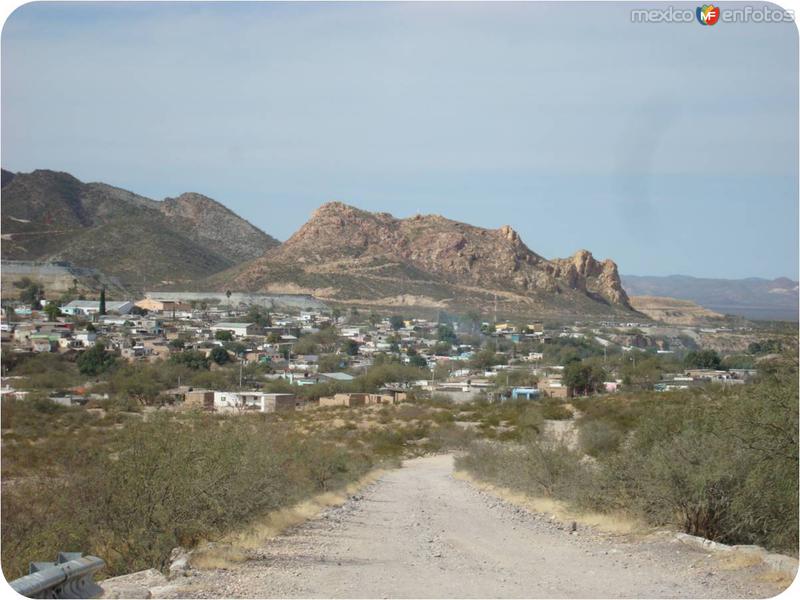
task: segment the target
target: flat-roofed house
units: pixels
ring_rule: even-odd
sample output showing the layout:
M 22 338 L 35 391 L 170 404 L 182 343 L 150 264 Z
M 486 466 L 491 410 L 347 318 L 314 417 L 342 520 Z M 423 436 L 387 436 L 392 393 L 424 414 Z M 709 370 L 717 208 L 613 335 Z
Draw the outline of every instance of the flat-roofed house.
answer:
M 171 312 L 177 308 L 177 304 L 175 301 L 165 300 L 160 300 L 148 297 L 136 302 L 135 305 L 140 308 L 152 312 Z
M 297 406 L 297 400 L 294 394 L 286 393 L 272 393 L 256 391 L 238 391 L 234 392 L 222 391 L 215 391 L 213 402 L 214 410 L 221 412 L 250 412 L 254 411 L 266 413 L 289 410 L 295 410 Z
M 544 379 L 539 382 L 538 387 L 547 397 L 560 398 L 567 398 L 570 394 L 569 388 L 562 382 L 561 378 L 550 377 Z
M 184 406 L 191 408 L 197 408 L 205 410 L 214 410 L 214 391 L 208 390 L 192 390 L 190 389 L 184 393 Z
M 363 393 L 338 393 L 331 397 L 320 397 L 319 402 L 319 407 L 331 407 L 336 406 L 353 407 L 366 405 L 369 401 L 369 394 Z
M 229 331 L 236 337 L 245 337 L 254 335 L 258 335 L 261 331 L 259 326 L 253 323 L 225 322 L 218 322 L 210 327 L 211 331 L 215 333 L 219 331 Z
M 72 316 L 79 315 L 92 315 L 100 313 L 100 302 L 89 300 L 74 300 L 60 307 L 61 312 Z M 106 301 L 106 312 L 123 315 L 130 313 L 134 306 L 132 302 L 128 301 Z

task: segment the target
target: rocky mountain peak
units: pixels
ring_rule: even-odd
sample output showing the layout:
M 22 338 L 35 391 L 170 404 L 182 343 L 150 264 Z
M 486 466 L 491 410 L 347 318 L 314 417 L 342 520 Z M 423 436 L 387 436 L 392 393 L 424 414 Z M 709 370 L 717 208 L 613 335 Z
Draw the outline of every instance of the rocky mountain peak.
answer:
M 579 286 L 581 281 L 588 292 L 598 294 L 609 302 L 627 307 L 630 307 L 629 299 L 623 287 L 616 263 L 609 259 L 598 261 L 588 250 L 580 249 L 571 258 L 554 260 L 557 275 Z
M 511 226 L 507 225 L 503 225 L 499 230 L 499 231 L 504 238 L 512 242 L 516 242 L 519 241 L 519 235 Z
M 309 293 L 334 298 L 356 294 L 355 290 L 372 296 L 390 288 L 407 286 L 402 278 L 412 277 L 415 286 L 447 286 L 451 302 L 459 301 L 465 290 L 515 294 L 523 298 L 559 298 L 558 303 L 629 307 L 613 262 L 597 262 L 588 251 L 581 251 L 571 258 L 549 261 L 529 249 L 510 224 L 493 230 L 451 220 L 439 215 L 416 215 L 402 220 L 387 213 L 373 213 L 339 202 L 329 202 L 315 210 L 310 219 L 280 247 L 270 251 L 236 276 L 236 283 L 248 289 L 278 289 L 274 277 L 288 278 L 281 289 L 298 290 L 297 281 L 317 281 L 326 283 L 326 288 L 303 287 Z M 302 270 L 289 276 L 282 274 L 286 265 L 293 265 Z M 339 282 L 339 287 L 329 287 L 332 281 Z

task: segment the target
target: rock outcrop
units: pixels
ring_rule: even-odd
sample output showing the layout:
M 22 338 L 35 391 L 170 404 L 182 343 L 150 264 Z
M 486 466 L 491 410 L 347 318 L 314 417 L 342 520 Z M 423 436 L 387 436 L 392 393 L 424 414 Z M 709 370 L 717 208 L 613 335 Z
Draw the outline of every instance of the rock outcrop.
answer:
M 573 281 L 574 285 L 593 293 L 597 294 L 611 303 L 630 307 L 629 299 L 622 285 L 617 265 L 613 260 L 608 259 L 601 261 L 596 260 L 588 250 L 579 250 L 569 259 L 556 259 L 552 261 L 556 268 L 555 273 L 556 277 Z
M 610 309 L 630 310 L 627 296 L 621 285 L 616 265 L 612 260 L 598 261 L 586 250 L 569 259 L 547 260 L 527 247 L 517 232 L 509 224 L 497 229 L 485 229 L 433 215 L 419 215 L 401 220 L 386 213 L 372 213 L 338 202 L 331 202 L 317 209 L 308 221 L 285 243 L 231 275 L 235 286 L 251 290 L 269 290 L 281 283 L 292 282 L 317 295 L 325 288 L 329 299 L 374 301 L 376 294 L 387 297 L 408 294 L 428 297 L 437 302 L 450 298 L 456 303 L 475 291 L 504 296 L 509 302 L 515 298 L 547 308 L 563 307 L 574 312 Z
M 266 250 L 278 246 L 279 242 L 237 215 L 218 202 L 201 194 L 195 193 L 185 193 L 175 198 L 167 198 L 158 204 L 158 209 L 173 223 L 194 240 L 220 252 L 228 259 L 234 262 L 240 262 L 260 257 Z

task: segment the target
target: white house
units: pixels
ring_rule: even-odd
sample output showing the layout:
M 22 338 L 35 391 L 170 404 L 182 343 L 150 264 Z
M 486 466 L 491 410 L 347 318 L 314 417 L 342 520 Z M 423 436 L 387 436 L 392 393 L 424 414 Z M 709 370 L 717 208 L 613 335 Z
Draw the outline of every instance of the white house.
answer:
M 255 411 L 267 413 L 282 410 L 296 410 L 296 399 L 294 394 L 282 393 L 270 393 L 254 391 L 214 391 L 214 410 L 221 412 L 244 412 Z
M 78 341 L 81 345 L 85 347 L 89 347 L 94 345 L 97 337 L 96 332 L 92 331 L 85 330 L 75 331 L 73 335 L 74 340 Z
M 246 337 L 252 335 L 257 335 L 259 329 L 258 326 L 253 323 L 223 322 L 219 322 L 211 326 L 211 331 L 215 333 L 218 331 L 229 331 L 236 337 Z
M 60 307 L 62 313 L 74 316 L 77 315 L 92 315 L 100 313 L 100 302 L 87 300 L 74 300 Z M 134 306 L 132 302 L 128 301 L 106 301 L 106 312 L 120 314 L 129 314 Z

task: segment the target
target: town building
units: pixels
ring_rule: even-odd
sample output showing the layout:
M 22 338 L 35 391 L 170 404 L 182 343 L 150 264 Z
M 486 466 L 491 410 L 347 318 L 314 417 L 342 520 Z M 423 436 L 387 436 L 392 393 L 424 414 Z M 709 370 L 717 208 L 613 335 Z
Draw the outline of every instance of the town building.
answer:
M 99 314 L 100 310 L 100 302 L 91 300 L 74 300 L 60 307 L 62 313 L 72 316 L 89 316 Z M 134 306 L 132 302 L 128 301 L 106 301 L 106 312 L 123 315 L 129 314 Z

